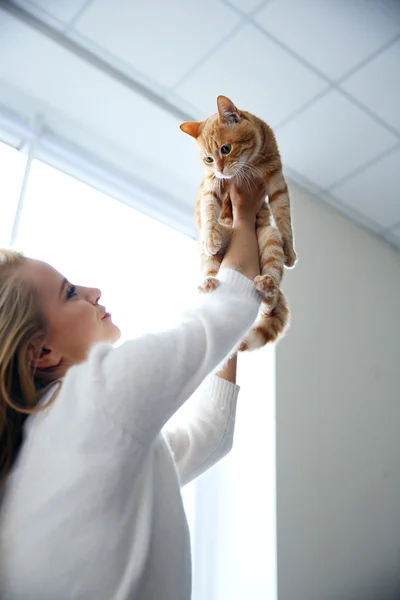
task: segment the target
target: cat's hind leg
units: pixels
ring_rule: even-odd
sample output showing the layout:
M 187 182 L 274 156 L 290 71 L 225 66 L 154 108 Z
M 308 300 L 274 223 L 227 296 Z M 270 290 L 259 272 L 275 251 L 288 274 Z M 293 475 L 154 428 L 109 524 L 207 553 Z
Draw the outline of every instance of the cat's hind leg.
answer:
M 295 265 L 297 258 L 294 246 L 293 233 L 291 221 L 291 210 L 289 193 L 287 184 L 283 175 L 281 164 L 275 171 L 269 174 L 266 184 L 269 202 L 276 224 L 282 235 L 284 255 L 284 264 L 290 268 Z
M 268 205 L 264 203 L 257 217 L 256 225 L 260 259 L 260 275 L 255 278 L 254 282 L 257 289 L 263 296 L 265 304 L 269 307 L 270 312 L 275 305 L 284 269 L 284 256 L 281 232 L 270 223 L 270 210 Z

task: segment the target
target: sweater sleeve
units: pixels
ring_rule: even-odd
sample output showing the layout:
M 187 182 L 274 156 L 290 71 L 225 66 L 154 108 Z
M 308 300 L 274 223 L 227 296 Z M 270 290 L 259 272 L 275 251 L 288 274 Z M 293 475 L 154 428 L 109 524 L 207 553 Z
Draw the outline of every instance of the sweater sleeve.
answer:
M 235 270 L 222 269 L 218 277 L 220 283 L 216 290 L 204 296 L 202 304 L 184 315 L 178 325 L 169 331 L 148 335 L 129 341 L 114 349 L 108 344 L 99 344 L 93 348 L 86 363 L 80 364 L 79 382 L 98 410 L 104 410 L 113 421 L 132 433 L 143 444 L 148 444 L 155 438 L 177 410 L 193 393 L 210 372 L 236 347 L 256 318 L 261 299 L 252 281 Z
M 187 423 L 178 425 L 168 424 L 163 433 L 166 440 L 173 454 L 181 485 L 185 485 L 210 468 L 225 456 L 232 449 L 235 421 L 237 399 L 240 387 L 215 375 L 206 379 L 195 394 L 192 414 L 188 418 Z

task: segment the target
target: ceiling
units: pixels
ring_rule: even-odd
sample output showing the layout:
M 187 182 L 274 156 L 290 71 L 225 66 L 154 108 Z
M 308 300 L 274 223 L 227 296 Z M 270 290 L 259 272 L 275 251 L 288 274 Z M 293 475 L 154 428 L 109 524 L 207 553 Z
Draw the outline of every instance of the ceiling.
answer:
M 236 105 L 265 119 L 275 130 L 287 175 L 316 196 L 391 244 L 400 247 L 400 1 L 394 0 L 204 0 L 145 1 L 111 0 L 19 0 L 14 3 L 47 24 L 47 30 L 39 34 L 46 38 L 52 31 L 52 50 L 44 49 L 37 63 L 55 60 L 57 43 L 64 53 L 85 49 L 89 54 L 80 56 L 80 61 L 96 55 L 113 68 L 107 75 L 121 75 L 130 92 L 135 91 L 137 101 L 158 111 L 156 121 L 169 118 L 175 130 L 179 117 L 203 118 L 215 111 L 215 99 L 218 94 L 229 95 Z M 182 197 L 192 193 L 202 171 L 192 166 L 193 158 L 186 139 L 173 137 L 157 141 L 163 152 L 154 152 L 154 144 L 143 141 L 135 146 L 136 153 L 159 165 L 161 173 L 173 177 L 176 194 Z M 32 64 L 24 73 L 12 58 L 23 47 L 26 62 L 40 43 L 38 39 L 27 49 L 28 33 L 10 36 L 8 28 L 2 26 L 0 12 L 0 50 L 3 57 L 7 51 L 9 60 L 0 65 L 0 98 L 10 98 L 11 86 L 38 98 L 39 90 L 30 91 L 29 74 L 34 72 Z M 111 112 L 121 115 L 130 102 L 108 104 L 107 120 L 104 116 L 104 105 L 111 96 L 97 94 L 82 122 L 90 125 L 99 103 L 103 105 L 102 128 L 109 139 L 121 129 Z M 57 107 L 65 101 L 65 93 L 58 99 L 48 80 L 42 78 L 42 86 L 47 85 L 44 101 Z M 98 84 L 87 78 L 75 68 L 76 82 L 83 81 L 94 89 Z M 142 130 L 139 116 L 134 130 L 142 141 L 149 128 Z M 80 110 L 84 111 L 85 99 L 79 98 Z M 68 87 L 68 104 L 72 96 L 71 83 Z M 19 82 L 15 79 L 18 68 L 22 74 Z M 71 46 L 62 45 L 66 38 Z

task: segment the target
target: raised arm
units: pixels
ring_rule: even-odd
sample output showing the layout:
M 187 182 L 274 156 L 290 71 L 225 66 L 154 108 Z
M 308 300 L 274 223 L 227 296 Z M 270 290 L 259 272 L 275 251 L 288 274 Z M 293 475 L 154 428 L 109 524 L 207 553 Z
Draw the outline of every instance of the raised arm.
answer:
M 237 370 L 237 354 L 232 355 L 227 362 L 221 367 L 217 374 L 220 378 L 224 380 L 233 384 L 236 384 Z
M 93 395 L 92 402 L 123 428 L 131 432 L 144 444 L 150 443 L 180 406 L 190 397 L 206 376 L 218 366 L 228 354 L 232 352 L 255 320 L 260 303 L 260 299 L 252 281 L 259 271 L 258 249 L 255 228 L 255 217 L 262 200 L 262 194 L 253 192 L 254 196 L 247 196 L 247 205 L 241 195 L 237 194 L 238 202 L 234 205 L 234 228 L 231 242 L 224 259 L 218 277 L 220 284 L 215 291 L 205 296 L 200 307 L 186 313 L 179 324 L 172 330 L 130 341 L 115 349 L 106 344 L 100 344 L 93 349 L 86 364 L 79 366 L 81 382 Z M 91 385 L 85 386 L 84 379 L 90 377 Z
M 185 421 L 178 424 L 170 423 L 163 432 L 173 454 L 181 485 L 185 485 L 213 466 L 231 450 L 233 441 L 236 411 L 236 404 L 239 391 L 239 387 L 235 385 L 237 356 L 234 355 L 217 374 L 207 378 L 196 392 L 191 400 L 192 404 L 190 413 Z

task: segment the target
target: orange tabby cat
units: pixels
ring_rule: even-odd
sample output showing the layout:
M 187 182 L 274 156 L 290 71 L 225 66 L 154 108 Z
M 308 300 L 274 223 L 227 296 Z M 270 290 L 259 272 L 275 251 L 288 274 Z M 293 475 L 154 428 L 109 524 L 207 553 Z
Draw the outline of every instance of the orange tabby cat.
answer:
M 201 266 L 204 282 L 200 289 L 206 292 L 215 288 L 216 282 L 215 278 L 231 235 L 232 211 L 228 188 L 230 181 L 234 180 L 240 185 L 246 185 L 252 179 L 263 179 L 269 202 L 264 203 L 257 217 L 256 227 L 260 254 L 261 275 L 255 279 L 256 286 L 264 298 L 257 321 L 240 347 L 241 350 L 261 348 L 265 343 L 275 340 L 286 331 L 289 319 L 289 312 L 285 297 L 279 288 L 285 266 L 292 267 L 296 261 L 293 238 L 288 190 L 282 171 L 282 165 L 275 137 L 270 127 L 260 119 L 250 113 L 238 110 L 228 98 L 220 95 L 217 99 L 218 113 L 201 122 L 187 122 L 180 126 L 183 131 L 196 139 L 205 168 L 205 176 L 199 188 L 195 212 L 201 247 Z M 274 218 L 277 228 L 271 224 L 271 211 Z

